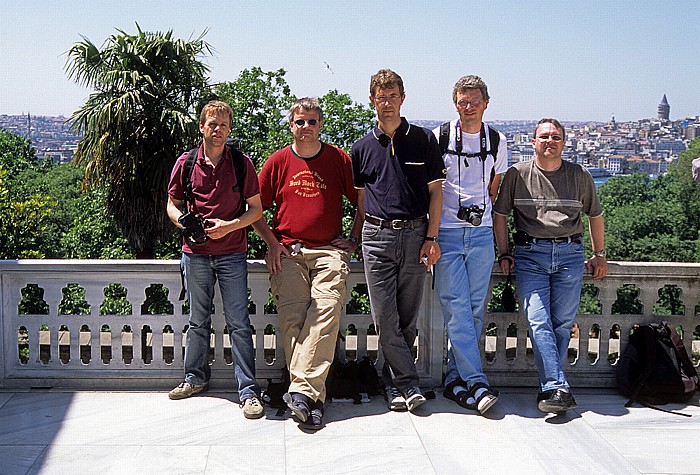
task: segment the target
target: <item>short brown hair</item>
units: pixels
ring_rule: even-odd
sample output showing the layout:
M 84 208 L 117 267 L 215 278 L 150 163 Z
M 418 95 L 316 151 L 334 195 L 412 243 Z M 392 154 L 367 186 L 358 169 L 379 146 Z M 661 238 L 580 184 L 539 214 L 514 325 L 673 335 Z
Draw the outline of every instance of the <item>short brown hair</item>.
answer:
M 395 72 L 389 69 L 381 69 L 371 77 L 370 86 L 370 95 L 375 98 L 375 92 L 379 89 L 386 89 L 398 86 L 401 97 L 404 95 L 404 87 L 402 78 Z
M 478 89 L 481 93 L 483 100 L 489 102 L 489 96 L 487 86 L 480 77 L 473 75 L 468 75 L 460 78 L 454 85 L 452 97 L 455 104 L 457 101 L 457 93 L 464 93 L 470 89 Z
M 566 138 L 565 130 L 561 123 L 556 119 L 550 118 L 542 118 L 537 124 L 534 130 L 534 135 L 536 139 L 537 133 L 537 131 L 540 125 L 546 123 L 550 123 L 560 130 L 562 135 L 562 139 L 565 140 Z
M 288 115 L 288 120 L 290 123 L 294 120 L 294 115 L 298 109 L 303 109 L 307 111 L 317 111 L 319 115 L 319 120 L 322 121 L 323 119 L 323 112 L 318 99 L 314 97 L 305 97 L 295 101 L 293 105 L 290 108 Z
M 203 107 L 201 112 L 199 122 L 201 126 L 205 123 L 208 116 L 221 114 L 224 113 L 228 115 L 229 119 L 229 126 L 231 126 L 233 117 L 233 112 L 230 106 L 226 102 L 215 100 L 209 102 Z

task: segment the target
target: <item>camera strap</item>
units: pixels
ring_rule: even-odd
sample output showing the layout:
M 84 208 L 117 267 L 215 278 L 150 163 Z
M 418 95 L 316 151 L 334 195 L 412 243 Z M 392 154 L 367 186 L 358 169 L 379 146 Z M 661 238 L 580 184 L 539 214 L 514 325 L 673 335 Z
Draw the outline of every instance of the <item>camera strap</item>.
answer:
M 493 151 L 489 151 L 490 145 L 489 134 L 486 133 L 486 125 L 482 121 L 480 132 L 480 149 L 478 153 L 463 153 L 461 120 L 457 120 L 455 127 L 455 152 L 449 151 L 447 152 L 458 156 L 458 203 L 460 207 L 462 206 L 461 179 L 461 158 L 464 157 L 464 161 L 465 167 L 469 167 L 468 158 L 472 158 L 479 157 L 482 165 L 482 210 L 486 211 L 486 200 L 487 190 L 485 176 L 485 162 L 489 152 L 494 158 L 494 166 L 496 155 Z M 490 175 L 489 184 L 489 188 L 494 177 L 494 169 L 492 166 L 492 171 Z

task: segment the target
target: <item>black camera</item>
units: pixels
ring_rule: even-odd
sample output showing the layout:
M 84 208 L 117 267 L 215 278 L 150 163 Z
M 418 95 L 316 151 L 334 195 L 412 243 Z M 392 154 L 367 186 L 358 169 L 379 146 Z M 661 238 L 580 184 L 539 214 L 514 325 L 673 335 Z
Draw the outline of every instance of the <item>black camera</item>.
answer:
M 479 226 L 482 221 L 482 217 L 484 213 L 484 209 L 481 208 L 476 205 L 472 205 L 468 207 L 464 207 L 460 205 L 457 215 L 458 219 L 465 221 L 470 224 L 474 226 Z
M 205 220 L 198 214 L 188 212 L 181 215 L 178 219 L 179 223 L 183 226 L 183 234 L 190 243 L 197 245 L 204 245 L 209 238 L 205 229 Z

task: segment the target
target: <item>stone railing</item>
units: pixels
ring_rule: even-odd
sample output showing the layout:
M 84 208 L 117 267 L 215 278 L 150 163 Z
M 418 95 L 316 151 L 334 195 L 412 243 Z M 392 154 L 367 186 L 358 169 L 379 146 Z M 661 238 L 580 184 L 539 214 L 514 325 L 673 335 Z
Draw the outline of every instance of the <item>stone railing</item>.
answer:
M 0 262 L 1 293 L 0 386 L 13 388 L 52 387 L 115 389 L 160 389 L 175 385 L 182 377 L 184 331 L 187 326 L 187 314 L 178 298 L 181 286 L 178 261 L 81 261 L 21 260 Z M 614 364 L 630 330 L 637 323 L 666 320 L 682 329 L 684 342 L 697 361 L 700 354 L 700 264 L 621 263 L 610 263 L 610 276 L 600 281 L 585 280 L 595 285 L 600 311 L 594 314 L 580 314 L 570 347 L 570 365 L 567 371 L 574 386 L 614 386 Z M 520 313 L 494 313 L 486 314 L 481 344 L 486 373 L 493 385 L 534 386 L 537 380 L 524 316 Z M 279 377 L 284 364 L 283 344 L 273 329 L 279 327 L 276 313 L 266 313 L 269 296 L 269 284 L 264 263 L 249 261 L 250 315 L 255 334 L 257 377 L 262 380 Z M 439 386 L 442 380 L 445 350 L 443 321 L 438 300 L 427 279 L 418 322 L 418 336 L 415 347 L 422 385 Z M 370 315 L 343 313 L 341 327 L 348 336 L 338 344 L 344 357 L 351 359 L 367 356 L 383 361 Z M 220 298 L 217 294 L 214 304 L 213 329 L 210 354 L 213 386 L 232 388 L 233 371 Z M 130 309 L 124 316 L 107 314 L 115 305 L 105 305 L 114 284 L 119 284 L 126 295 L 120 301 Z M 620 288 L 634 286 L 633 293 L 638 291 L 635 314 L 620 314 Z M 674 314 L 660 316 L 654 314 L 661 288 L 678 297 L 672 304 Z M 353 262 L 348 287 L 361 291 L 365 282 L 361 263 Z M 499 287 L 504 278 L 495 268 L 490 286 Z M 85 290 L 79 303 L 69 288 Z M 165 299 L 154 306 L 153 297 L 158 290 Z M 69 313 L 66 308 L 80 309 Z

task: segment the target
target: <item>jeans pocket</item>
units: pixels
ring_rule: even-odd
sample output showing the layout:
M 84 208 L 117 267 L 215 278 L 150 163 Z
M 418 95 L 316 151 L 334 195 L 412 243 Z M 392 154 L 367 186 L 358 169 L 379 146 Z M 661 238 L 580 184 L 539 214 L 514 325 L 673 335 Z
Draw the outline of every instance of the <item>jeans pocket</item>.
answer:
M 530 243 L 522 245 L 515 245 L 515 252 L 527 252 L 532 250 L 532 244 Z
M 380 226 L 368 223 L 365 221 L 364 225 L 363 223 L 362 234 L 363 238 L 373 238 L 378 234 L 380 230 Z

